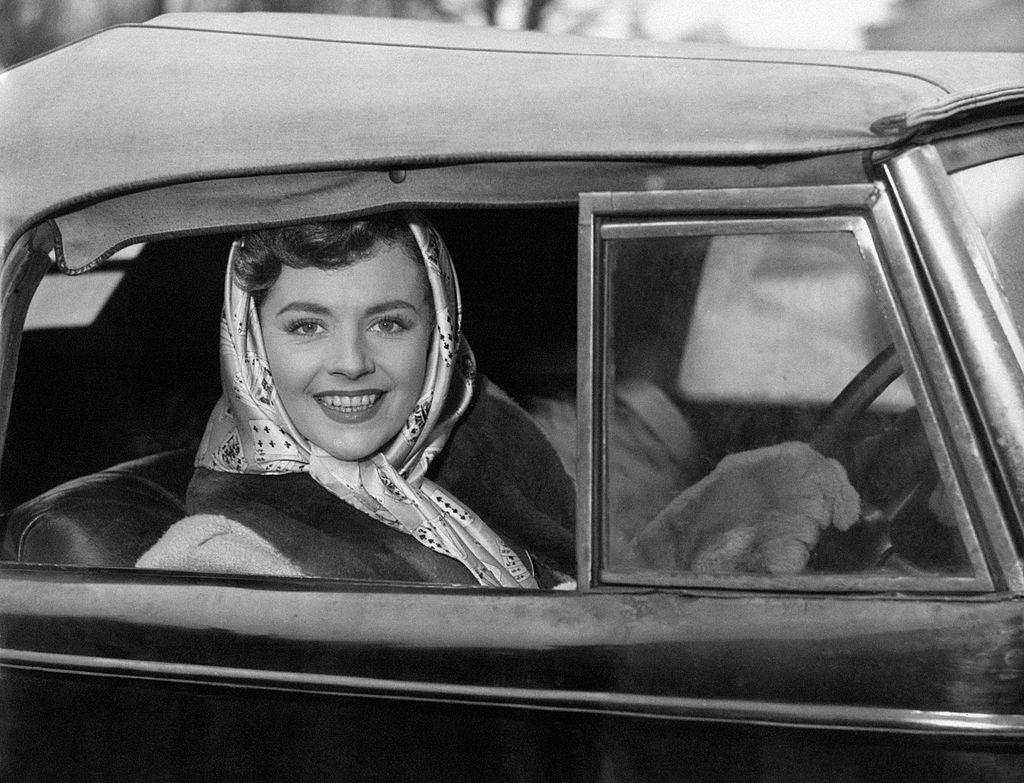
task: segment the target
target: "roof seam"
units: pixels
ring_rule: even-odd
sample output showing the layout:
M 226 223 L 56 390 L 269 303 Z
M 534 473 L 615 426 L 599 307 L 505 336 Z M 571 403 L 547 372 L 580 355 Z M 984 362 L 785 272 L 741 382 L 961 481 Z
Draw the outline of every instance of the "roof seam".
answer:
M 337 44 L 445 51 L 484 52 L 571 57 L 630 58 L 636 59 L 765 64 L 828 68 L 841 70 L 883 73 L 909 78 L 929 84 L 947 93 L 954 92 L 951 88 L 935 79 L 901 70 L 856 65 L 828 63 L 800 60 L 779 60 L 756 58 L 698 56 L 636 53 L 566 52 L 551 50 L 488 48 L 469 46 L 445 46 L 346 39 L 330 39 L 245 31 L 220 30 L 209 28 L 146 24 L 123 24 L 116 27 L 152 30 L 179 31 L 285 40 L 298 40 L 314 43 Z

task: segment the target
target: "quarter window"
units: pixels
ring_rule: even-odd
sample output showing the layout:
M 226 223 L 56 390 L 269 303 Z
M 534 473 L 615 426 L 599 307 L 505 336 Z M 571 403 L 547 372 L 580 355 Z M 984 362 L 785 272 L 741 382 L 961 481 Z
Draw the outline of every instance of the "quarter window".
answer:
M 994 277 L 1005 300 L 1008 304 L 1019 335 L 1024 327 L 1024 266 L 1021 262 L 1024 249 L 1024 154 L 983 164 L 952 174 L 951 179 L 974 216 L 991 253 Z

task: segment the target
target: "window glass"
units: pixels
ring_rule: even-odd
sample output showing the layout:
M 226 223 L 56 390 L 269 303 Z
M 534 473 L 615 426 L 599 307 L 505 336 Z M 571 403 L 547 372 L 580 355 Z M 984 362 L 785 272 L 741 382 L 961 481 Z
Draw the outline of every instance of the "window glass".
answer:
M 604 552 L 608 568 L 617 574 L 864 573 L 922 576 L 970 573 L 968 559 L 907 383 L 903 378 L 854 233 L 841 231 L 694 234 L 662 225 L 604 241 L 602 251 L 609 287 L 608 375 L 606 381 L 606 522 Z M 854 383 L 850 405 L 829 406 L 873 359 L 879 368 L 876 379 Z
M 1024 155 L 988 163 L 955 173 L 951 178 L 959 189 L 976 219 L 990 249 L 995 266 L 994 272 L 1010 308 L 1019 332 L 1024 323 L 1024 218 Z

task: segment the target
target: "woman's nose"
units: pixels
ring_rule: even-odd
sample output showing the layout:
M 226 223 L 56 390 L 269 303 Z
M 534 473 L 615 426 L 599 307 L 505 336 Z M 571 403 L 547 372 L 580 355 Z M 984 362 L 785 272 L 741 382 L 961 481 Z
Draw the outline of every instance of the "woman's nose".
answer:
M 361 330 L 357 330 L 352 333 L 340 334 L 331 342 L 330 351 L 326 359 L 327 370 L 331 374 L 342 375 L 351 378 L 356 378 L 374 372 L 374 363 L 370 348 Z

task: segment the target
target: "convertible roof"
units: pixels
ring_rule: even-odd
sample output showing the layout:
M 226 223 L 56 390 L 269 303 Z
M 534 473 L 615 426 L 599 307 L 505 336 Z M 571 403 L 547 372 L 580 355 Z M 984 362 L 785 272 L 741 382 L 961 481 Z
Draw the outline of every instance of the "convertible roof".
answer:
M 751 161 L 888 147 L 926 123 L 970 109 L 1019 98 L 1024 92 L 1024 56 L 992 54 L 802 52 L 560 37 L 444 24 L 349 17 L 264 14 L 183 14 L 159 17 L 146 24 L 113 28 L 0 72 L 0 225 L 5 253 L 16 235 L 46 218 L 111 196 L 176 183 L 268 173 L 524 160 Z

